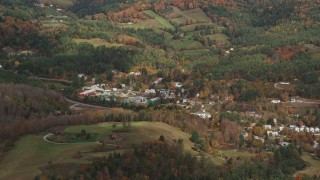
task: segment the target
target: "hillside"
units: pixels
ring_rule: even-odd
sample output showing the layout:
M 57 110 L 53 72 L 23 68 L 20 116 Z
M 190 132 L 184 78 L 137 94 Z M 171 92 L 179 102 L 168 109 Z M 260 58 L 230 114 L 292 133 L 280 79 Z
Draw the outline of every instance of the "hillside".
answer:
M 62 179 L 158 179 L 236 179 L 240 177 L 247 179 L 300 179 L 320 176 L 315 169 L 319 169 L 320 141 L 320 0 L 207 0 L 1 0 L 0 8 L 0 165 L 8 164 L 9 170 L 0 171 L 0 176 L 9 178 Z M 16 153 L 24 153 L 27 157 L 16 159 Z M 30 163 L 28 157 L 36 160 Z M 31 151 L 23 152 L 27 147 Z M 182 148 L 192 153 L 187 154 Z

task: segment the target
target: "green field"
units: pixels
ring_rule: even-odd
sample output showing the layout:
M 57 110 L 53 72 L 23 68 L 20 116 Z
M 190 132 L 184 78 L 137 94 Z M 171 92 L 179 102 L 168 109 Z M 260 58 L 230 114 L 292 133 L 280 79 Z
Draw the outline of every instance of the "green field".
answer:
M 255 156 L 257 154 L 253 154 L 248 152 L 243 152 L 235 150 L 225 150 L 221 151 L 217 151 L 219 152 L 214 156 L 211 156 L 212 161 L 217 165 L 222 165 L 226 163 L 228 158 L 237 158 L 239 157 L 245 159 L 250 158 Z M 227 158 L 226 160 L 224 157 L 225 155 Z
M 194 9 L 186 11 L 182 11 L 176 7 L 172 7 L 172 12 L 166 15 L 166 18 L 172 20 L 178 24 L 187 22 L 185 21 L 188 20 L 193 22 L 191 23 L 211 23 L 211 19 L 204 13 L 204 11 L 199 8 Z
M 53 168 L 59 171 L 59 167 L 63 166 L 67 167 L 90 163 L 90 161 L 98 157 L 106 156 L 110 153 L 115 151 L 103 152 L 94 152 L 93 149 L 99 145 L 95 144 L 67 144 L 61 145 L 51 144 L 43 140 L 44 133 L 41 135 L 30 135 L 20 138 L 15 144 L 14 148 L 4 157 L 0 163 L 0 167 L 6 167 L 0 169 L 0 179 L 20 180 L 21 179 L 33 179 L 36 175 L 40 174 L 42 169 Z M 120 143 L 128 143 L 129 145 L 135 143 L 141 143 L 147 141 L 157 140 L 160 135 L 164 135 L 166 140 L 171 141 L 174 139 L 184 139 L 184 147 L 186 151 L 193 152 L 191 148 L 194 144 L 189 141 L 190 134 L 181 131 L 164 123 L 156 122 L 133 122 L 128 133 L 121 133 L 123 139 Z M 88 133 L 97 133 L 99 138 L 108 138 L 108 136 L 112 131 L 112 123 L 98 123 L 100 124 L 90 125 L 72 126 L 65 129 L 66 132 L 78 132 L 85 128 Z M 82 157 L 74 157 L 78 152 L 82 152 Z M 122 125 L 121 123 L 117 125 L 117 129 L 121 129 Z
M 160 24 L 164 27 L 172 30 L 175 30 L 175 27 L 171 24 L 170 23 L 170 22 L 160 16 L 154 12 L 150 10 L 143 11 L 145 14 L 152 18 L 153 18 Z
M 189 39 L 183 39 L 179 40 L 172 40 L 170 43 L 173 47 L 179 50 L 183 48 L 188 49 L 199 49 L 203 48 L 203 46 L 200 42 Z
M 117 46 L 115 47 L 120 46 L 126 46 L 122 44 L 110 43 L 102 39 L 98 38 L 86 39 L 82 39 L 76 38 L 72 40 L 75 41 L 77 43 L 87 43 L 91 44 L 96 47 L 101 46 L 112 47 Z
M 64 8 L 66 8 L 71 6 L 77 1 L 75 0 L 38 0 L 39 3 L 43 3 L 48 2 L 50 4 L 56 4 L 61 7 Z
M 307 49 L 308 47 L 308 49 L 311 54 L 313 58 L 320 58 L 320 47 L 318 46 L 316 46 L 312 44 L 306 44 L 304 45 Z

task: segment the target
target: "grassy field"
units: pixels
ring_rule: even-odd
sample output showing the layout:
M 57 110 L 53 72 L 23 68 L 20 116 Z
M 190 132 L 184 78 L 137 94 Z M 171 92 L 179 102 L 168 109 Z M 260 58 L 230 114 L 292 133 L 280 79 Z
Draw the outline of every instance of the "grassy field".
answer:
M 183 16 L 190 20 L 192 20 L 193 23 L 211 23 L 211 19 L 207 16 L 206 15 L 203 11 L 203 10 L 199 8 L 195 8 L 197 9 L 194 9 L 186 11 L 181 11 Z
M 253 154 L 245 151 L 244 152 L 235 150 L 222 150 L 224 151 L 219 151 L 215 156 L 211 156 L 211 158 L 215 165 L 222 165 L 226 163 L 228 158 L 237 158 L 239 157 L 243 159 L 254 157 L 257 154 Z M 227 159 L 225 158 L 223 157 L 227 157 Z
M 48 2 L 50 4 L 56 4 L 61 7 L 64 8 L 66 8 L 71 6 L 77 1 L 75 0 L 38 0 L 39 3 L 43 3 Z
M 313 58 L 320 58 L 320 47 L 316 46 L 312 44 L 305 44 L 304 46 L 309 49 L 310 53 L 311 53 Z
M 296 172 L 295 175 L 295 176 L 299 174 L 305 174 L 309 176 L 312 176 L 316 174 L 318 176 L 320 176 L 320 160 L 316 160 L 312 158 L 312 156 L 306 153 L 302 153 L 304 154 L 300 157 L 306 162 L 307 162 L 308 166 L 304 169 L 301 171 Z
M 111 47 L 116 46 L 125 46 L 122 44 L 110 43 L 102 39 L 98 38 L 86 39 L 82 39 L 76 38 L 72 40 L 75 41 L 77 43 L 83 43 L 85 42 L 91 44 L 96 47 L 101 46 Z
M 106 156 L 110 153 L 115 151 L 103 152 L 95 152 L 91 151 L 98 145 L 94 144 L 69 144 L 59 145 L 47 143 L 43 139 L 44 133 L 40 135 L 32 135 L 24 136 L 16 142 L 14 148 L 4 157 L 0 163 L 0 167 L 6 167 L 4 168 L 0 168 L 0 179 L 20 180 L 21 179 L 33 179 L 35 175 L 39 175 L 43 169 L 44 173 L 48 168 L 53 168 L 58 171 L 66 168 L 60 168 L 63 166 L 69 167 L 70 166 L 76 167 L 82 164 L 90 163 L 90 160 L 100 157 Z M 184 139 L 184 147 L 186 151 L 193 152 L 191 148 L 193 144 L 189 140 L 190 135 L 164 123 L 156 122 L 135 122 L 131 124 L 130 132 L 123 133 L 125 138 L 121 141 L 128 144 L 137 143 L 158 139 L 160 135 L 164 135 L 168 141 L 172 141 L 172 139 Z M 112 131 L 112 123 L 99 123 L 99 124 L 84 126 L 70 126 L 65 129 L 66 132 L 77 132 L 77 133 L 83 129 L 90 133 L 97 133 L 100 138 L 107 138 Z M 80 151 L 83 157 L 74 158 L 74 156 Z M 121 123 L 116 126 L 119 129 L 123 128 Z
M 145 14 L 152 18 L 153 18 L 160 24 L 164 27 L 172 30 L 175 30 L 175 27 L 171 24 L 170 23 L 170 22 L 160 16 L 154 12 L 150 10 L 148 10 L 144 11 Z
M 172 40 L 170 43 L 172 46 L 179 50 L 183 48 L 190 49 L 199 49 L 203 48 L 203 46 L 200 42 L 189 39 L 183 39 L 179 40 Z
M 190 20 L 194 23 L 211 23 L 211 19 L 199 8 L 194 9 L 186 11 L 182 11 L 176 7 L 171 7 L 173 8 L 172 12 L 167 14 L 165 18 L 170 19 L 176 23 L 180 24 L 181 23 L 186 22 L 186 20 Z

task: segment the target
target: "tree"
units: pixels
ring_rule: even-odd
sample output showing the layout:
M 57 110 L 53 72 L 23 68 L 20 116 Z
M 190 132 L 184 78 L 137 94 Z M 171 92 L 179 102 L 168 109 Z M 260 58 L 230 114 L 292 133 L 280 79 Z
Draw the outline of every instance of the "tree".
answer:
M 160 141 L 164 142 L 165 141 L 165 137 L 162 135 L 160 135 L 159 140 Z
M 193 131 L 191 137 L 189 138 L 190 140 L 191 141 L 195 143 L 199 142 L 200 138 L 200 136 L 198 132 L 197 131 Z

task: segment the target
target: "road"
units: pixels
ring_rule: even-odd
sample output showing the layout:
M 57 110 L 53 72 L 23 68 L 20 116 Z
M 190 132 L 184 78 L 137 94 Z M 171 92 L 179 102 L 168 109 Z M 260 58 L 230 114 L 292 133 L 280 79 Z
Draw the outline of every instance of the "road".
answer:
M 47 138 L 51 136 L 55 136 L 53 135 L 55 134 L 50 133 L 46 134 L 43 138 L 43 140 L 49 143 L 54 144 L 60 145 L 73 144 L 102 144 L 98 141 L 94 142 L 86 142 L 72 143 L 59 143 L 48 140 Z
M 112 108 L 95 105 L 92 105 L 83 103 L 68 99 L 69 98 L 65 97 L 64 98 L 67 102 L 75 104 L 72 106 L 80 105 L 85 107 L 97 109 L 101 109 L 112 110 Z
M 103 143 L 98 142 L 100 141 L 92 142 L 86 142 L 70 143 L 59 143 L 48 140 L 47 138 L 51 136 L 55 136 L 54 134 L 50 133 L 46 134 L 44 137 L 43 135 L 43 140 L 49 143 L 59 145 L 63 145 L 78 144 L 97 144 L 101 145 Z M 120 145 L 112 144 L 104 144 L 104 145 L 117 147 Z
M 36 77 L 30 77 L 28 78 L 41 80 L 48 81 L 56 82 L 68 85 L 71 85 L 72 83 L 72 81 L 70 81 L 62 79 L 52 79 L 48 78 Z

